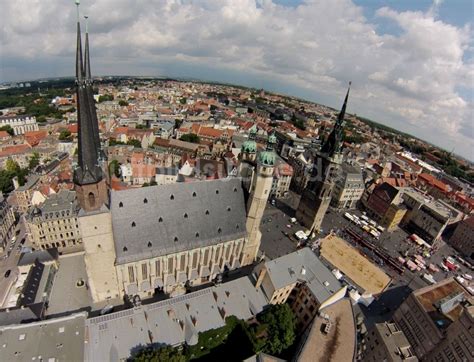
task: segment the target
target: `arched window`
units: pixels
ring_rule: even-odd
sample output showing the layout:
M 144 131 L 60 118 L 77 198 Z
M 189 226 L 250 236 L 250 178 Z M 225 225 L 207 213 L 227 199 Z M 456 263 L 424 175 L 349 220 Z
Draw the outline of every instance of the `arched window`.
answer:
M 88 195 L 89 206 L 94 207 L 96 202 L 94 193 L 90 192 Z
M 159 223 L 163 222 L 163 218 L 161 217 L 160 216 L 158 221 L 161 222 Z
M 121 202 L 119 202 L 119 208 L 122 208 L 123 207 L 123 203 Z
M 196 232 L 195 236 L 198 237 L 200 236 L 199 232 Z
M 219 194 L 219 190 L 215 190 L 215 193 L 218 194 Z
M 128 250 L 128 249 L 125 245 L 123 248 L 123 252 L 127 252 Z
M 137 224 L 133 221 L 131 224 L 132 227 L 135 227 L 136 225 Z
M 206 210 L 205 214 L 208 215 L 209 215 L 209 210 Z
M 147 204 L 148 202 L 147 198 L 146 197 L 143 201 L 144 204 Z
M 178 241 L 178 237 L 177 236 L 174 238 L 174 242 L 177 242 Z
M 184 216 L 184 218 L 188 218 L 188 214 L 186 213 L 182 216 Z
M 231 211 L 231 207 L 227 207 L 227 211 L 231 212 L 229 211 Z
M 174 194 L 170 195 L 170 200 L 174 200 L 174 195 L 172 195 Z
M 150 240 L 147 245 L 148 247 L 152 247 L 152 244 Z
M 219 235 L 222 231 L 223 230 L 219 227 L 217 231 L 218 231 Z
M 198 196 L 197 195 L 196 192 L 193 192 L 192 195 L 194 197 Z

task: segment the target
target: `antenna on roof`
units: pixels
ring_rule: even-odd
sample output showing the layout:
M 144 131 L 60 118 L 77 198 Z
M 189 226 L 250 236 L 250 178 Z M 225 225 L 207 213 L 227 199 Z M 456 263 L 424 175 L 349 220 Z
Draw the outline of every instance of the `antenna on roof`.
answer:
M 80 0 L 75 0 L 77 15 L 77 22 L 79 22 L 79 12 Z

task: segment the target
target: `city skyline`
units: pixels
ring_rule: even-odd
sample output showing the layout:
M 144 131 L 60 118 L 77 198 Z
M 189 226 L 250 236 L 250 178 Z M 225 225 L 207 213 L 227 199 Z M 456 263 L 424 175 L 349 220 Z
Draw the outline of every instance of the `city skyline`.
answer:
M 474 145 L 472 134 L 472 35 L 469 2 L 448 3 L 420 1 L 415 6 L 406 2 L 338 1 L 323 3 L 284 1 L 257 1 L 180 3 L 162 2 L 153 7 L 147 3 L 130 9 L 126 3 L 105 1 L 82 2 L 82 14 L 90 16 L 90 32 L 95 36 L 91 52 L 96 61 L 92 71 L 93 75 L 108 75 L 112 74 L 184 77 L 224 82 L 260 88 L 300 97 L 337 108 L 348 80 L 354 80 L 354 95 L 348 112 L 367 117 L 450 150 L 472 161 Z M 0 81 L 8 81 L 71 75 L 70 66 L 74 58 L 69 46 L 74 36 L 69 25 L 75 14 L 69 3 L 32 4 L 20 2 L 4 5 L 9 18 L 19 20 L 5 25 L 2 42 L 3 51 Z M 108 10 L 108 17 L 99 16 Z

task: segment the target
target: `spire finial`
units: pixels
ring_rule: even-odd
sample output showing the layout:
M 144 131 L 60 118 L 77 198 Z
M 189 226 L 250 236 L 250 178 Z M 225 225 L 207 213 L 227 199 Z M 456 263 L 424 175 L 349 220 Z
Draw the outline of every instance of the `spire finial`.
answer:
M 79 18 L 80 18 L 79 12 L 80 0 L 75 0 L 76 9 L 77 15 L 77 22 L 79 22 Z
M 88 15 L 84 15 L 85 21 L 85 32 L 88 33 Z

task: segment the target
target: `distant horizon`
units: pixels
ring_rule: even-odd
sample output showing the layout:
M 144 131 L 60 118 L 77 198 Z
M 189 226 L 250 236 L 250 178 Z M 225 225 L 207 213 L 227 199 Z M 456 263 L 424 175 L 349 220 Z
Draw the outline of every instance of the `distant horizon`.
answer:
M 332 106 L 302 97 L 295 95 L 274 91 L 270 89 L 248 86 L 244 84 L 238 84 L 212 80 L 186 77 L 159 75 L 129 75 L 123 74 L 121 75 L 115 74 L 113 75 L 93 75 L 93 78 L 105 78 L 109 77 L 114 78 L 126 77 L 136 79 L 145 78 L 161 80 L 167 79 L 179 81 L 184 81 L 202 83 L 213 83 L 225 86 L 234 86 L 257 90 L 261 89 L 268 92 L 291 98 L 296 98 L 309 103 L 312 103 L 330 108 L 338 112 L 337 106 Z M 391 125 L 358 113 L 351 112 L 348 109 L 347 114 L 353 116 L 366 119 L 372 122 L 391 128 L 412 138 L 417 139 L 431 146 L 439 149 L 444 152 L 453 154 L 458 157 L 474 165 L 474 157 L 472 160 L 451 150 L 445 148 L 420 137 L 399 129 L 395 128 Z M 68 79 L 74 80 L 76 76 L 72 75 L 73 76 L 64 76 L 46 77 L 31 79 L 12 81 L 0 83 L 3 85 L 14 83 L 22 83 Z M 341 106 L 343 100 L 341 98 Z

